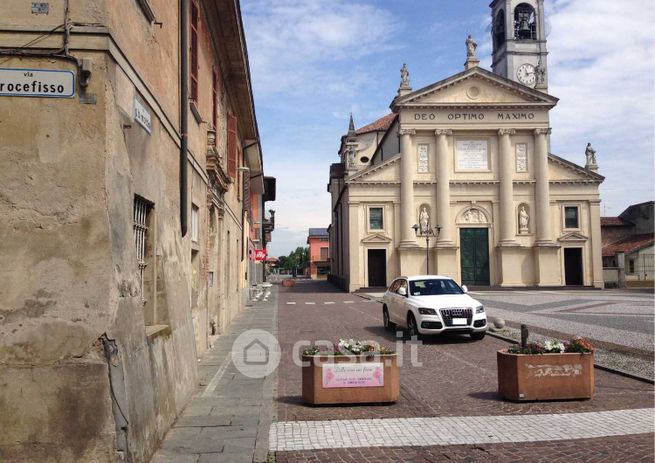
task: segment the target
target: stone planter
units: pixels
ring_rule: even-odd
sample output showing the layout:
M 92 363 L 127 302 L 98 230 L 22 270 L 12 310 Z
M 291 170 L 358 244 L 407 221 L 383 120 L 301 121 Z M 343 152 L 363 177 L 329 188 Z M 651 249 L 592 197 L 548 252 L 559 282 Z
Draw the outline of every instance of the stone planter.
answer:
M 497 354 L 498 378 L 498 392 L 503 398 L 514 401 L 562 400 L 569 399 L 590 399 L 594 392 L 594 370 L 593 353 L 572 353 L 529 355 L 509 353 L 505 350 L 499 350 Z
M 397 361 L 397 353 L 374 356 L 356 355 L 331 356 L 325 355 L 307 356 L 303 355 L 302 380 L 302 394 L 304 402 L 310 404 L 343 404 L 366 403 L 385 403 L 397 401 L 400 393 L 399 376 Z
M 295 280 L 291 279 L 287 279 L 282 281 L 282 286 L 285 287 L 292 287 L 296 284 Z

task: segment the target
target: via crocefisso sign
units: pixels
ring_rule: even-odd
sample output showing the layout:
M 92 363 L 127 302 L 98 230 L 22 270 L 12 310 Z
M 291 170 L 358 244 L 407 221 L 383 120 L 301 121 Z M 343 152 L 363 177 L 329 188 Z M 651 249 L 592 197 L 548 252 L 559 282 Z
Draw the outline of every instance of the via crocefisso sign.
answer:
M 0 68 L 0 96 L 35 97 L 62 98 L 70 98 L 74 96 L 75 92 L 75 72 L 67 70 L 25 69 L 18 69 Z

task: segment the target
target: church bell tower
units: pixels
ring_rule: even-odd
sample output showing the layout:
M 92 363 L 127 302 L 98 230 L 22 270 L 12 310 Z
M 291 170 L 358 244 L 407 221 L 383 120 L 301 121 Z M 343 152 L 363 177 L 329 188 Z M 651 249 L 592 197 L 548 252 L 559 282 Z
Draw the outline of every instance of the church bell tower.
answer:
M 547 55 L 544 9 L 544 0 L 494 0 L 490 6 L 492 10 L 492 23 L 493 57 L 492 68 L 493 72 L 516 82 L 541 91 L 547 93 L 548 88 Z

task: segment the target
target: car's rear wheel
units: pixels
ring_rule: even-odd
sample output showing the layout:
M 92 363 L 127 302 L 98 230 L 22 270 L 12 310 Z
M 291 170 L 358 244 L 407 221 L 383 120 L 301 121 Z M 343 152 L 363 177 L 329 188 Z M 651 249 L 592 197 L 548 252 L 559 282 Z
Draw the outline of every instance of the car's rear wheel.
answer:
M 408 334 L 410 338 L 414 337 L 418 338 L 420 335 L 415 317 L 412 313 L 409 313 L 407 318 Z
M 481 331 L 483 332 L 476 332 L 470 333 L 472 340 L 476 341 L 481 340 L 485 337 L 486 333 L 486 331 Z
M 384 328 L 388 331 L 392 331 L 395 329 L 396 325 L 390 321 L 389 313 L 388 309 L 386 305 L 384 305 L 383 308 L 383 318 Z

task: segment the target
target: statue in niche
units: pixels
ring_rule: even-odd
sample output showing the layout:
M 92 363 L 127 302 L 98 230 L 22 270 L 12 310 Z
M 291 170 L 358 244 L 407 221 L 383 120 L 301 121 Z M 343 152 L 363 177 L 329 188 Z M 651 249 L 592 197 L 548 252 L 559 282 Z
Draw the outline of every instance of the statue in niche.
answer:
M 421 234 L 428 234 L 430 229 L 429 220 L 430 218 L 425 206 L 424 206 L 421 211 L 419 217 L 419 221 Z
M 596 152 L 593 148 L 590 142 L 589 144 L 588 142 L 585 153 L 586 159 L 586 163 L 588 166 L 592 166 L 596 165 Z
M 405 63 L 404 63 L 400 71 L 401 77 L 401 79 L 400 86 L 404 88 L 409 87 L 409 72 L 407 67 Z
M 522 205 L 520 208 L 519 215 L 519 232 L 522 233 L 527 233 L 529 230 L 528 225 L 529 227 L 529 216 L 525 209 L 525 206 Z
M 356 153 L 354 147 L 350 147 L 352 148 L 348 149 L 348 166 L 354 166 L 355 164 L 355 155 Z
M 467 39 L 465 43 L 466 43 L 467 51 L 467 57 L 475 57 L 476 47 L 477 49 L 477 44 L 470 34 L 469 34 Z

